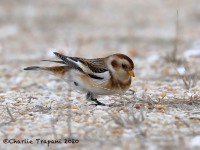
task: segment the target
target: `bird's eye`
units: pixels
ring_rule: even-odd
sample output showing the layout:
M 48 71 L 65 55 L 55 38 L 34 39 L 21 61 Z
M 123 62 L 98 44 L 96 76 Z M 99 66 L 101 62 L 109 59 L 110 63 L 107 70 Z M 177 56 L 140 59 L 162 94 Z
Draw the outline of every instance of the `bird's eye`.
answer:
M 122 63 L 122 68 L 125 69 L 127 69 L 127 65 L 123 64 Z

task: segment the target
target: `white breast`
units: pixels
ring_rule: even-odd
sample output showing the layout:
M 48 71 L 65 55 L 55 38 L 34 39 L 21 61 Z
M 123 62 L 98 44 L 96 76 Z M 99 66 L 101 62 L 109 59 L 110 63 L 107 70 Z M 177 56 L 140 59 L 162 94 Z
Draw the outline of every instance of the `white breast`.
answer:
M 71 82 L 74 87 L 79 90 L 86 92 L 90 91 L 91 92 L 97 95 L 107 95 L 116 93 L 116 91 L 114 91 L 111 89 L 107 89 L 105 86 L 109 81 L 111 77 L 109 72 L 108 71 L 103 73 L 95 73 L 94 75 L 98 76 L 99 77 L 104 78 L 101 80 L 92 78 L 76 70 L 71 70 L 70 73 L 63 76 L 64 80 Z M 73 84 L 76 83 L 77 83 L 77 85 Z M 83 77 L 84 75 L 84 79 Z

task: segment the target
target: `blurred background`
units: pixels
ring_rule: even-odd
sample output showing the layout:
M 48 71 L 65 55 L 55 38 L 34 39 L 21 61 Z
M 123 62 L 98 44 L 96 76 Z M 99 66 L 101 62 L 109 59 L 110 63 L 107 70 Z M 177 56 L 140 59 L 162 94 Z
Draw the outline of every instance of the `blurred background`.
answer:
M 136 0 L 124 0 L 126 1 L 116 0 L 111 1 L 103 0 L 33 0 L 0 0 L 0 48 L 1 58 L 7 58 L 0 61 L 1 63 L 10 62 L 18 60 L 23 61 L 44 58 L 54 57 L 51 51 L 61 51 L 66 54 L 86 57 L 91 58 L 91 57 L 104 56 L 113 53 L 120 52 L 128 54 L 132 57 L 138 56 L 143 58 L 151 52 L 162 53 L 173 50 L 173 43 L 176 33 L 176 15 L 177 9 L 179 9 L 180 39 L 181 37 L 179 49 L 181 52 L 191 47 L 196 42 L 200 43 L 199 34 L 200 36 L 200 5 L 198 5 L 199 0 L 194 0 L 190 1 L 186 0 L 167 0 L 169 1 L 155 0 L 144 1 Z
M 199 142 L 200 136 L 194 137 L 196 135 L 200 135 L 199 116 L 194 117 L 192 113 L 199 114 L 200 96 L 200 66 L 200 7 L 199 0 L 100 0 L 0 0 L 0 121 L 0 139 L 7 138 L 25 139 L 45 138 L 54 139 L 70 136 L 71 128 L 74 136 L 81 138 L 80 145 L 63 145 L 76 147 L 84 145 L 84 140 L 91 136 L 92 142 L 87 143 L 83 146 L 94 145 L 93 149 L 97 149 L 95 142 L 106 149 L 119 145 L 128 150 L 132 147 L 141 148 L 155 149 L 157 144 L 157 149 L 185 149 L 185 147 L 196 146 L 200 147 Z M 137 79 L 132 82 L 131 90 L 136 91 L 134 96 L 130 90 L 125 94 L 127 103 L 116 107 L 92 107 L 86 102 L 84 93 L 74 91 L 69 97 L 67 94 L 70 88 L 65 82 L 50 75 L 23 71 L 23 68 L 30 66 L 51 66 L 56 64 L 39 61 L 43 59 L 56 59 L 53 53 L 55 50 L 66 55 L 90 58 L 103 57 L 115 53 L 124 53 L 131 57 L 135 64 L 135 72 Z M 119 95 L 101 96 L 100 99 L 107 104 L 119 104 Z M 0 144 L 0 149 L 7 149 L 8 144 Z M 9 146 L 15 148 L 22 145 L 10 144 Z M 71 109 L 68 105 L 72 105 L 72 114 L 68 115 Z M 67 123 L 71 118 L 71 124 Z M 179 13 L 177 18 L 177 9 Z

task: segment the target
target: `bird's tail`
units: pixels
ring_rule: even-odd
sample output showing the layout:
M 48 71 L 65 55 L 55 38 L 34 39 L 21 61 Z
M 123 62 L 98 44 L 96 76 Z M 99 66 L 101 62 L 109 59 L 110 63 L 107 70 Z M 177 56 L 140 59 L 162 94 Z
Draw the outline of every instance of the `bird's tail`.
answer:
M 25 70 L 45 70 L 43 67 L 33 66 L 29 67 L 23 69 Z
M 43 67 L 33 66 L 25 68 L 23 69 L 26 70 L 31 70 L 38 71 L 42 71 L 52 74 L 56 76 L 63 77 L 65 74 L 66 73 L 71 69 L 71 67 L 64 65 L 66 66 L 61 66 L 47 67 Z

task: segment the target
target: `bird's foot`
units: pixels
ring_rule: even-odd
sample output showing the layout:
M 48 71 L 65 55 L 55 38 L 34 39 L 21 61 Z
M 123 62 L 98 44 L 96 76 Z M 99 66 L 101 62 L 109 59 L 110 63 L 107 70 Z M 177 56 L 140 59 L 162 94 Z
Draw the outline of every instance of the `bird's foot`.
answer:
M 131 92 L 131 94 L 133 94 L 134 95 L 136 91 L 135 91 L 131 89 L 127 90 Z
M 100 102 L 95 98 L 94 97 L 93 93 L 89 92 L 88 92 L 86 96 L 86 99 L 90 100 L 95 102 L 95 104 L 90 104 L 92 105 L 99 106 L 97 105 L 106 106 L 105 104 Z
M 96 99 L 92 99 L 90 100 L 95 102 L 95 104 L 90 104 L 92 105 L 99 106 L 99 105 L 103 106 L 107 106 L 105 104 L 100 102 Z

